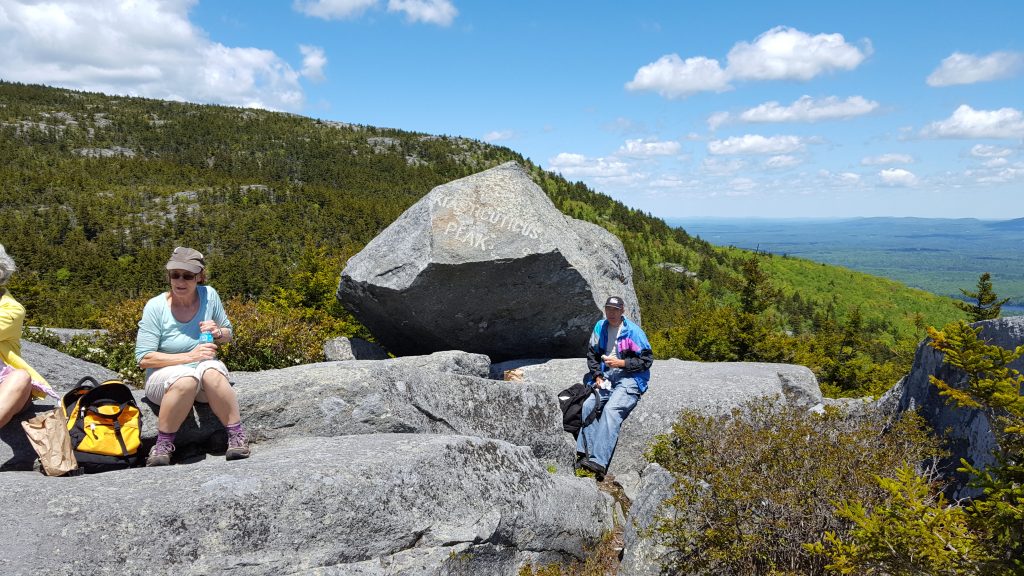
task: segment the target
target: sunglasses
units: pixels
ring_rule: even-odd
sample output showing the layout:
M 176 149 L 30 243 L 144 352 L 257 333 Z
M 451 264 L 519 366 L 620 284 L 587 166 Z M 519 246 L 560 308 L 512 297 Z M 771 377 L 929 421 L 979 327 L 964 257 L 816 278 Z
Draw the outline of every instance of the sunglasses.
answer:
M 197 275 L 192 273 L 182 272 L 170 272 L 169 275 L 170 279 L 175 280 L 183 279 L 186 281 L 194 281 Z

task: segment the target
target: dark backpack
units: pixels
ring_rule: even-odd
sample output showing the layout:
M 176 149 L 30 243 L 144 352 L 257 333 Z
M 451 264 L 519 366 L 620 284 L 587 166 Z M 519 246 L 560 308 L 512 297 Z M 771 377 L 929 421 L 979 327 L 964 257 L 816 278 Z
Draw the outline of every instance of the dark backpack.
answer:
M 76 387 L 63 396 L 62 404 L 68 423 L 68 429 L 75 455 L 80 468 L 87 473 L 127 468 L 135 465 L 139 462 L 141 423 L 141 414 L 129 387 L 117 379 L 100 383 L 88 376 L 81 379 Z
M 562 391 L 558 395 L 561 410 L 563 414 L 563 429 L 577 437 L 581 429 L 586 427 L 599 417 L 603 408 L 603 402 L 597 390 L 588 384 L 578 383 Z M 594 408 L 585 420 L 582 415 L 584 402 L 593 394 L 596 403 Z

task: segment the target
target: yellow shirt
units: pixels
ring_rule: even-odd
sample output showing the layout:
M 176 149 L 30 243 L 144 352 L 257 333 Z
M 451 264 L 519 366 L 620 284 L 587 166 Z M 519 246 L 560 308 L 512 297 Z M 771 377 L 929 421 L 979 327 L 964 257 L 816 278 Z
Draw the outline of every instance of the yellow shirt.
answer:
M 47 381 L 20 357 L 21 345 L 20 341 L 25 314 L 25 308 L 12 297 L 8 291 L 3 290 L 0 300 L 0 360 L 13 368 L 26 370 L 34 381 L 48 386 Z M 32 396 L 38 398 L 44 398 L 46 394 L 33 385 Z

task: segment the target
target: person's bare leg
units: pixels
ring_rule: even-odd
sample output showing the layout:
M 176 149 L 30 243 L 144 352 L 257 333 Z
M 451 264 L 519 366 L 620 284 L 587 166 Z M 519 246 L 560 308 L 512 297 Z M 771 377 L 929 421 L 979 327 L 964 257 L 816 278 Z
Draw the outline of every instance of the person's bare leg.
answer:
M 158 431 L 166 433 L 176 433 L 190 412 L 197 395 L 196 391 L 198 384 L 197 380 L 189 375 L 178 379 L 167 389 L 160 403 L 158 422 Z
M 31 377 L 26 370 L 15 370 L 0 382 L 0 427 L 5 426 L 16 415 L 25 409 L 31 401 Z
M 234 389 L 222 373 L 214 369 L 207 369 L 202 376 L 203 382 L 203 387 L 197 399 L 209 403 L 211 409 L 225 427 L 239 423 L 241 419 L 237 396 Z

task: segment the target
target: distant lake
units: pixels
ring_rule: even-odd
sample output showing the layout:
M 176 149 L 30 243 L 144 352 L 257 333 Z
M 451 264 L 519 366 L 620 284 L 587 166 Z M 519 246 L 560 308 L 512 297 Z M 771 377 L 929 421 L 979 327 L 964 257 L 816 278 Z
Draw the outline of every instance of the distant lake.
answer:
M 1002 298 L 1009 297 L 1012 301 L 1003 307 L 1003 315 L 1024 315 L 1024 218 L 1000 221 L 969 219 L 887 218 L 817 219 L 682 219 L 665 219 L 669 225 L 678 227 L 713 244 L 788 255 L 845 267 L 894 280 L 944 296 L 960 297 L 960 288 L 975 291 L 979 276 L 986 272 L 991 274 L 995 292 Z

